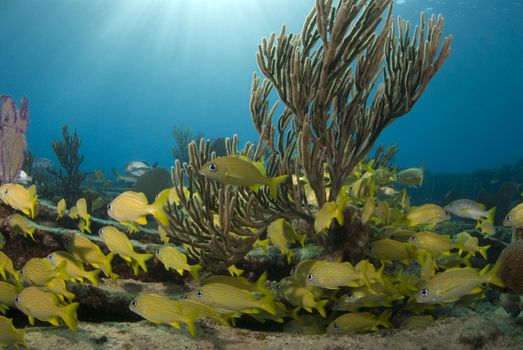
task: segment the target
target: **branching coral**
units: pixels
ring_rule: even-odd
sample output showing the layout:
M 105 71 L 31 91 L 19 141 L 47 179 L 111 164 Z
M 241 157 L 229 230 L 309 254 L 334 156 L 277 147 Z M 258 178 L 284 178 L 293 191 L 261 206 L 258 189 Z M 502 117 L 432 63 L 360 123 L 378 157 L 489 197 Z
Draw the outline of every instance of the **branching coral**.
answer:
M 78 153 L 81 142 L 75 130 L 73 134 L 69 133 L 67 125 L 62 128 L 62 136 L 63 140 L 55 140 L 51 141 L 51 145 L 61 165 L 65 172 L 60 169 L 59 171 L 51 170 L 51 171 L 58 179 L 59 186 L 63 196 L 69 203 L 73 202 L 78 198 L 82 196 L 80 186 L 87 174 L 81 172 L 80 167 L 84 157 Z
M 189 129 L 184 127 L 175 126 L 172 131 L 172 135 L 175 142 L 175 147 L 173 147 L 172 152 L 174 158 L 179 160 L 183 163 L 184 162 L 188 162 L 189 160 L 188 146 L 191 141 L 199 139 L 203 137 L 200 133 L 195 133 Z
M 26 147 L 25 135 L 29 124 L 28 101 L 26 97 L 22 99 L 18 111 L 16 108 L 16 104 L 10 96 L 0 96 L 0 184 L 4 183 L 13 182 L 17 180 L 24 162 L 24 154 Z
M 257 57 L 263 80 L 254 74 L 252 83 L 250 107 L 252 119 L 259 136 L 257 145 L 248 144 L 243 150 L 238 151 L 236 138 L 226 144 L 228 154 L 243 154 L 256 161 L 264 158 L 268 177 L 286 174 L 293 175 L 293 180 L 282 184 L 278 197 L 272 198 L 267 189 L 254 193 L 247 189 L 220 185 L 201 177 L 197 172 L 204 163 L 213 158 L 208 142 L 192 143 L 189 148 L 190 162 L 182 165 L 178 160 L 172 174 L 181 202 L 180 208 L 170 206 L 171 221 L 167 232 L 194 248 L 190 252 L 213 269 L 219 269 L 239 261 L 276 217 L 302 221 L 301 227 L 310 228 L 316 213 L 327 201 L 335 201 L 352 171 L 369 152 L 382 130 L 395 120 L 410 111 L 450 52 L 451 37 L 442 38 L 443 18 L 432 16 L 428 21 L 421 13 L 421 24 L 411 33 L 411 25 L 399 17 L 395 27 L 392 14 L 392 0 L 341 0 L 334 6 L 331 0 L 318 0 L 305 22 L 301 35 L 287 34 L 285 26 L 277 37 L 274 33 L 259 46 Z M 309 200 L 305 189 L 306 184 L 312 189 L 315 199 L 314 204 Z M 275 91 L 279 100 L 270 106 Z M 190 195 L 186 195 L 182 185 L 187 184 Z

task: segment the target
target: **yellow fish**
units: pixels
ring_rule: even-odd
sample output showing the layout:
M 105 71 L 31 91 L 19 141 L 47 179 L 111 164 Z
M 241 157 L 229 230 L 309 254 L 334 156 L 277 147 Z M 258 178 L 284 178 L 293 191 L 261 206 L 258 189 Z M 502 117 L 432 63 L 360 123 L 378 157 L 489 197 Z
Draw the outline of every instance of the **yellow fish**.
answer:
M 376 331 L 380 325 L 386 328 L 390 328 L 392 326 L 389 320 L 392 313 L 390 310 L 385 310 L 381 315 L 377 316 L 367 312 L 355 313 L 348 313 L 341 316 L 332 321 L 327 328 L 327 333 L 340 333 L 349 334 L 362 333 L 370 331 Z
M 150 214 L 162 225 L 164 226 L 168 225 L 168 218 L 163 208 L 163 207 L 167 200 L 168 193 L 158 197 L 153 204 L 149 204 L 145 195 L 140 192 L 126 191 L 116 197 L 107 207 L 107 213 L 110 217 L 123 224 L 129 226 L 130 230 L 136 230 L 133 224 L 146 225 L 147 223 L 146 216 Z
M 487 257 L 487 251 L 490 245 L 484 246 L 479 246 L 479 241 L 477 237 L 473 237 L 467 232 L 460 232 L 454 237 L 454 241 L 457 245 L 460 251 L 465 251 L 474 254 L 479 253 L 486 261 Z
M 9 283 L 0 281 L 0 312 L 5 314 L 8 308 L 15 306 L 15 301 L 16 297 L 21 289 L 21 288 L 16 286 Z
M 90 227 L 90 219 L 91 215 L 87 212 L 87 203 L 85 199 L 86 198 L 79 198 L 76 203 L 76 207 L 78 212 L 78 216 L 82 219 L 84 223 L 82 233 L 84 230 L 90 233 L 91 232 Z
M 365 203 L 362 212 L 361 217 L 361 221 L 363 225 L 364 225 L 369 221 L 373 214 L 375 209 L 375 205 L 374 198 L 370 197 L 369 197 Z
M 147 273 L 147 267 L 145 263 L 155 255 L 149 254 L 143 254 L 135 252 L 132 244 L 126 235 L 117 229 L 111 226 L 105 226 L 99 230 L 99 234 L 109 249 L 126 261 L 132 264 L 133 270 L 136 275 L 138 272 L 138 266 L 142 268 Z
M 237 267 L 237 266 L 233 264 L 234 265 L 230 265 L 232 266 L 227 267 L 228 272 L 232 275 L 230 276 L 241 276 L 243 274 L 244 270 Z
M 274 315 L 277 313 L 272 295 L 265 296 L 263 299 L 259 299 L 253 294 L 247 290 L 238 288 L 228 284 L 220 283 L 209 283 L 200 287 L 189 295 L 187 299 L 196 300 L 212 307 L 213 308 L 218 308 L 245 313 L 259 313 L 262 309 Z
M 200 174 L 212 180 L 222 183 L 232 185 L 248 186 L 253 191 L 258 191 L 260 185 L 265 185 L 269 187 L 272 196 L 276 197 L 278 193 L 278 187 L 287 179 L 288 175 L 283 175 L 272 178 L 270 178 L 265 174 L 265 170 L 261 162 L 257 163 L 244 156 L 226 156 L 219 157 L 204 164 L 199 170 Z
M 437 304 L 457 301 L 463 296 L 471 294 L 477 294 L 482 292 L 481 284 L 490 283 L 498 286 L 504 289 L 504 283 L 497 275 L 501 266 L 500 260 L 489 272 L 487 265 L 483 270 L 468 267 L 462 268 L 452 268 L 438 274 L 425 285 L 419 292 L 416 298 L 416 302 L 420 303 Z
M 194 265 L 189 265 L 187 262 L 187 256 L 181 252 L 174 246 L 164 246 L 156 251 L 156 256 L 164 265 L 167 270 L 173 269 L 183 276 L 183 271 L 188 271 L 192 275 L 195 280 L 199 280 L 198 272 L 201 268 L 201 265 L 198 264 Z
M 94 286 L 98 285 L 97 276 L 100 270 L 86 271 L 83 267 L 82 263 L 77 261 L 72 255 L 67 252 L 63 251 L 57 251 L 48 255 L 47 258 L 53 267 L 56 268 L 62 264 L 64 267 L 63 271 L 67 277 L 64 279 L 70 280 L 74 282 L 79 281 L 83 285 L 85 279 L 89 280 Z
M 46 283 L 45 286 L 41 286 L 41 289 L 48 292 L 55 294 L 64 302 L 66 298 L 70 303 L 76 296 L 72 293 L 67 290 L 66 285 L 64 280 L 60 278 L 54 278 Z
M 76 206 L 74 206 L 70 208 L 68 212 L 68 216 L 72 219 L 78 219 L 79 217 L 78 210 Z
M 404 263 L 408 264 L 411 257 L 411 251 L 412 247 L 408 244 L 389 239 L 383 239 L 372 242 L 369 246 L 369 251 L 371 255 L 383 261 L 390 262 L 395 261 Z
M 292 277 L 286 277 L 279 282 L 278 287 L 278 291 L 281 297 L 283 298 L 292 305 L 299 308 L 294 311 L 297 312 L 301 308 L 305 309 L 307 312 L 312 313 L 312 309 L 316 309 L 322 317 L 326 317 L 326 313 L 324 307 L 330 300 L 326 300 L 316 301 L 313 293 L 307 289 L 301 286 L 292 279 Z
M 13 277 L 17 284 L 21 285 L 20 277 L 20 273 L 14 269 L 14 267 L 12 261 L 6 254 L 1 251 L 0 252 L 0 274 L 3 278 L 3 279 L 7 281 L 7 274 L 8 274 Z
M 65 214 L 66 212 L 66 202 L 64 198 L 63 198 L 59 200 L 57 204 L 57 220 L 61 219 Z
M 517 227 L 522 227 L 523 225 L 523 203 L 520 203 L 511 209 L 504 219 L 503 224 L 504 226 Z
M 16 231 L 23 235 L 26 238 L 28 234 L 35 242 L 34 234 L 35 230 L 35 227 L 29 225 L 28 221 L 22 216 L 18 214 L 13 214 L 8 217 L 8 222 L 11 227 Z
M 91 209 L 92 212 L 96 212 L 95 211 L 104 207 L 105 202 L 102 197 L 99 196 L 92 202 Z
M 65 247 L 74 258 L 90 265 L 96 269 L 100 269 L 108 277 L 114 280 L 119 277 L 118 275 L 113 273 L 111 263 L 115 253 L 111 252 L 106 256 L 101 250 L 99 246 L 84 236 L 78 235 L 73 235 L 66 240 Z
M 451 240 L 449 236 L 443 235 L 433 232 L 428 231 L 424 231 L 415 234 L 409 239 L 409 243 L 418 249 L 427 251 L 440 253 L 445 252 L 458 247 L 458 245 L 454 244 Z
M 398 173 L 396 181 L 401 184 L 406 186 L 413 187 L 419 187 L 422 185 L 424 176 L 424 171 L 423 166 L 419 168 L 412 168 L 406 169 Z
M 361 285 L 363 280 L 366 285 L 370 284 L 368 282 L 366 272 L 358 271 L 348 262 L 343 263 L 326 261 L 320 261 L 312 266 L 307 276 L 307 282 L 308 284 L 326 289 L 337 289 L 341 287 L 357 287 Z
M 279 249 L 283 254 L 287 256 L 287 260 L 290 265 L 293 254 L 289 249 L 288 242 L 295 243 L 297 240 L 303 247 L 306 236 L 305 234 L 301 235 L 301 236 L 297 234 L 293 226 L 288 223 L 285 219 L 280 218 L 270 223 L 267 229 L 267 237 L 271 243 L 273 245 Z
M 66 277 L 64 269 L 65 267 L 65 262 L 56 268 L 51 263 L 48 259 L 44 258 L 33 258 L 28 260 L 22 268 L 20 274 L 24 282 L 31 285 L 40 286 L 45 286 L 47 282 L 48 282 L 56 278 L 61 278 Z
M 22 290 L 15 300 L 16 305 L 18 309 L 28 316 L 30 324 L 34 326 L 34 318 L 38 319 L 42 321 L 48 322 L 55 326 L 60 325 L 60 318 L 72 332 L 76 332 L 77 328 L 77 322 L 76 311 L 79 305 L 78 303 L 73 303 L 66 306 L 61 305 L 57 297 L 53 294 L 44 291 L 37 287 L 29 287 Z
M 326 325 L 328 321 L 315 315 L 300 315 L 299 319 L 292 319 L 284 325 L 284 332 L 287 333 L 295 334 L 316 335 L 323 334 Z
M 26 215 L 34 219 L 35 213 L 35 209 L 37 198 L 36 193 L 36 189 L 35 185 L 33 185 L 26 189 L 26 188 L 19 184 L 14 184 L 8 183 L 0 186 L 0 197 L 3 201 L 14 209 L 21 211 Z
M 340 191 L 335 201 L 326 202 L 320 210 L 316 213 L 314 225 L 315 232 L 318 233 L 328 229 L 331 225 L 333 219 L 337 220 L 338 224 L 343 225 L 344 219 L 344 214 L 343 212 L 345 207 L 348 202 L 349 198 L 346 191 L 348 187 L 344 186 Z
M 260 293 L 268 295 L 273 293 L 265 286 L 265 282 L 268 274 L 264 272 L 255 283 L 251 283 L 244 277 L 239 276 L 235 277 L 236 276 L 213 275 L 206 278 L 205 279 L 202 284 L 218 283 L 227 284 L 239 289 L 243 289 L 252 292 L 256 293 Z
M 26 349 L 30 348 L 28 343 L 25 337 L 25 329 L 19 331 L 15 329 L 12 323 L 12 320 L 7 318 L 3 316 L 0 316 L 0 346 L 5 347 L 12 346 L 19 350 L 20 350 L 19 344 L 23 345 Z
M 132 300 L 129 306 L 130 310 L 151 322 L 159 324 L 167 324 L 178 329 L 180 328 L 180 323 L 185 323 L 191 335 L 194 336 L 196 332 L 194 322 L 198 317 L 199 315 L 195 313 L 191 315 L 183 314 L 181 306 L 179 302 L 157 294 L 152 293 L 150 294 L 143 294 Z
M 475 227 L 478 231 L 479 229 L 481 233 L 485 235 L 495 235 L 496 233 L 496 229 L 493 223 L 492 223 L 487 220 L 483 220 L 479 219 Z
M 423 224 L 427 224 L 433 226 L 440 222 L 445 221 L 450 219 L 449 215 L 444 208 L 434 204 L 425 204 L 418 207 L 413 207 L 407 212 L 406 217 L 409 226 L 415 226 Z

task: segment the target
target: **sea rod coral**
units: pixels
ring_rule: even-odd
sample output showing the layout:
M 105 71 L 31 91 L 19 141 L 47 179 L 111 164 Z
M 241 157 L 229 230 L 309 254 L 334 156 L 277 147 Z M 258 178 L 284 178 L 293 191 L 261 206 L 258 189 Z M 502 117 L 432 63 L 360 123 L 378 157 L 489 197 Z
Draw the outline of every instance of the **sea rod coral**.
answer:
M 313 227 L 318 209 L 332 209 L 343 195 L 347 178 L 370 151 L 381 131 L 399 117 L 409 112 L 422 95 L 431 79 L 441 67 L 450 52 L 451 36 L 442 39 L 443 18 L 421 14 L 420 24 L 413 29 L 407 20 L 392 17 L 392 0 L 340 0 L 336 5 L 330 0 L 317 0 L 306 20 L 301 34 L 288 34 L 284 25 L 279 35 L 273 34 L 259 45 L 257 56 L 259 68 L 264 76 L 263 80 L 255 73 L 252 80 L 250 111 L 259 138 L 256 144 L 248 144 L 240 151 L 236 137 L 226 143 L 228 155 L 240 154 L 262 164 L 267 176 L 292 175 L 279 188 L 278 196 L 273 198 L 266 188 L 254 193 L 245 188 L 219 184 L 201 176 L 197 171 L 214 156 L 205 140 L 189 145 L 190 162 L 182 164 L 178 160 L 172 172 L 181 206 L 171 205 L 169 211 L 171 219 L 167 232 L 186 244 L 191 254 L 212 269 L 219 270 L 238 262 L 266 231 L 269 224 L 279 218 L 284 218 L 302 228 L 311 237 L 316 233 Z M 327 230 L 328 236 L 340 231 L 340 225 L 334 224 Z M 342 229 L 341 236 L 348 236 Z

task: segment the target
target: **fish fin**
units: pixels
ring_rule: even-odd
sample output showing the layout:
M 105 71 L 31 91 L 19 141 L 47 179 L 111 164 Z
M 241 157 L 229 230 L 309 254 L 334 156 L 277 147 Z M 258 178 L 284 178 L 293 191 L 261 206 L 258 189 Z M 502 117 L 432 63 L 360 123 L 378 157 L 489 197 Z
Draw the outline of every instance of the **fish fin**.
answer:
M 268 252 L 268 250 L 267 246 L 270 240 L 269 239 L 261 240 L 257 239 L 259 240 L 257 241 L 259 246 L 261 247 L 264 252 Z
M 266 271 L 262 273 L 258 279 L 255 284 L 257 289 L 261 292 L 266 295 L 272 294 L 272 292 L 265 286 L 265 282 L 267 279 L 267 273 Z
M 26 338 L 26 334 L 27 328 L 25 328 L 20 330 L 20 336 L 22 345 L 26 348 L 24 349 L 30 349 L 29 343 L 28 342 Z M 17 349 L 18 348 L 18 344 L 16 344 Z
M 493 284 L 504 289 L 505 285 L 503 281 L 498 275 L 500 270 L 502 266 L 502 262 L 499 258 L 496 263 L 492 269 L 485 274 L 488 283 Z
M 195 311 L 187 315 L 185 322 L 185 324 L 191 336 L 195 336 L 196 332 L 195 321 L 198 317 L 198 311 Z
M 178 272 L 180 276 L 183 276 L 184 270 L 185 269 L 176 269 L 175 268 L 176 272 Z
M 492 207 L 487 213 L 487 216 L 486 221 L 492 224 L 494 224 L 494 220 L 496 211 L 496 207 Z
M 76 312 L 79 306 L 79 303 L 72 303 L 72 304 L 65 306 L 63 312 L 62 318 L 65 323 L 70 330 L 74 332 L 78 331 L 77 330 L 77 322 Z
M 8 309 L 9 308 L 5 305 L 0 304 L 0 313 L 4 314 L 5 315 Z
M 6 275 L 5 267 L 7 263 L 7 259 L 5 260 L 1 263 L 0 264 L 0 274 L 4 280 L 7 280 Z
M 270 177 L 270 181 L 269 185 L 271 196 L 274 198 L 276 198 L 278 194 L 278 189 L 281 184 L 288 178 L 288 175 L 283 175 L 271 178 Z
M 385 327 L 386 328 L 391 328 L 392 326 L 392 324 L 390 322 L 390 318 L 392 314 L 392 310 L 385 310 L 378 318 L 379 324 Z
M 480 247 L 478 251 L 482 257 L 486 260 L 487 260 L 487 253 L 488 247 L 489 249 L 491 245 L 488 245 Z
M 35 318 L 32 316 L 28 316 L 28 319 L 31 326 L 34 326 L 35 322 Z
M 326 300 L 322 300 L 318 302 L 317 301 L 314 307 L 319 313 L 322 317 L 326 318 L 326 313 L 324 307 L 329 301 L 328 299 L 324 299 Z
M 97 270 L 89 271 L 87 272 L 86 277 L 94 286 L 97 286 L 98 284 L 97 275 L 102 271 L 99 269 L 95 269 Z
M 297 240 L 300 244 L 303 248 L 304 246 L 305 240 L 307 237 L 307 235 L 305 234 L 302 235 L 298 235 L 297 238 Z
M 273 315 L 277 315 L 277 311 L 274 302 L 274 296 L 270 295 L 268 295 L 261 299 L 260 302 L 261 303 L 260 308 L 268 312 Z
M 148 271 L 145 262 L 151 259 L 154 255 L 150 254 L 141 254 L 137 253 L 133 258 L 142 269 L 146 272 Z
M 59 326 L 60 324 L 60 322 L 58 318 L 57 317 L 53 317 L 49 319 L 48 318 L 48 322 L 52 325 L 55 326 Z
M 36 227 L 30 226 L 27 232 L 27 233 L 31 238 L 34 242 L 35 240 L 34 236 L 35 228 Z
M 174 328 L 179 329 L 181 328 L 180 322 L 176 321 L 175 321 L 171 323 L 170 322 L 170 326 Z
M 134 221 L 136 223 L 140 225 L 145 225 L 147 224 L 147 220 L 145 216 L 143 216 Z
M 289 265 L 290 265 L 292 261 L 292 257 L 294 254 L 293 252 L 289 250 L 286 255 L 287 257 L 287 261 Z
M 163 226 L 168 226 L 169 220 L 167 215 L 164 209 L 164 207 L 167 202 L 169 197 L 170 191 L 162 191 L 155 200 L 150 206 L 151 210 L 150 212 L 157 221 Z
M 192 265 L 190 270 L 189 271 L 189 272 L 193 278 L 197 281 L 201 280 L 200 279 L 199 271 L 200 271 L 202 267 L 200 264 L 195 264 L 197 265 Z
M 258 192 L 260 188 L 260 184 L 254 184 L 249 186 L 248 186 L 250 190 L 256 193 Z
M 112 270 L 112 266 L 111 264 L 115 254 L 113 251 L 109 252 L 107 256 L 105 256 L 103 264 L 103 271 L 106 276 L 111 278 L 113 281 L 120 276 L 117 276 L 119 275 L 113 273 Z

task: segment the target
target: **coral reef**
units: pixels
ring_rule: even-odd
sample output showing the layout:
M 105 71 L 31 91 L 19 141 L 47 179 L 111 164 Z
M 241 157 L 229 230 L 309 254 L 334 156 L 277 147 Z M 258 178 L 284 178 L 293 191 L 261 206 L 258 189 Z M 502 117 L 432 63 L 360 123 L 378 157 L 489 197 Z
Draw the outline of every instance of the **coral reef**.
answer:
M 16 108 L 16 105 L 12 98 L 4 95 L 0 97 L 0 184 L 14 182 L 18 179 L 21 170 L 25 159 L 26 141 L 25 136 L 29 123 L 28 98 L 22 98 L 19 109 Z
M 508 289 L 514 293 L 519 294 L 523 294 L 523 240 L 517 240 L 504 249 L 499 258 L 502 264 L 502 266 L 499 274 Z
M 61 169 L 57 171 L 53 169 L 48 170 L 58 179 L 58 183 L 61 194 L 66 200 L 67 202 L 71 203 L 82 196 L 82 191 L 80 187 L 82 181 L 86 178 L 87 174 L 81 172 L 80 167 L 84 157 L 79 154 L 79 149 L 81 142 L 75 129 L 71 135 L 66 124 L 62 129 L 62 140 L 55 140 L 51 141 L 52 148 L 64 171 Z
M 198 140 L 204 136 L 200 133 L 196 133 L 188 128 L 179 126 L 175 126 L 172 131 L 172 135 L 175 142 L 175 146 L 173 147 L 172 152 L 174 159 L 179 160 L 183 164 L 189 162 L 189 158 L 188 147 L 189 143 L 194 140 Z
M 309 238 L 315 234 L 312 226 L 317 209 L 336 199 L 342 190 L 346 179 L 369 152 L 382 130 L 399 117 L 409 112 L 421 96 L 431 79 L 442 65 L 450 52 L 451 37 L 442 38 L 443 17 L 421 18 L 421 24 L 412 32 L 408 22 L 400 18 L 396 27 L 391 12 L 392 0 L 341 1 L 336 5 L 326 0 L 318 0 L 306 20 L 301 34 L 287 34 L 285 26 L 277 37 L 274 33 L 260 44 L 257 56 L 259 68 L 265 77 L 262 81 L 255 73 L 252 82 L 250 108 L 253 123 L 260 137 L 256 145 L 249 143 L 240 151 L 236 137 L 226 144 L 228 155 L 240 154 L 259 162 L 264 155 L 266 174 L 270 177 L 286 174 L 296 178 L 306 178 L 316 200 L 315 206 L 308 202 L 303 181 L 292 184 L 288 181 L 281 185 L 279 195 L 275 198 L 265 190 L 254 193 L 244 189 L 218 184 L 202 177 L 197 173 L 201 166 L 213 158 L 209 142 L 191 143 L 189 147 L 190 162 L 186 164 L 176 161 L 173 178 L 183 209 L 170 206 L 171 221 L 167 231 L 181 241 L 193 247 L 192 255 L 214 270 L 222 269 L 241 260 L 256 240 L 265 233 L 268 225 L 277 218 L 303 222 Z M 279 99 L 271 105 L 271 97 L 276 92 Z M 184 194 L 183 186 L 187 183 L 190 195 Z M 340 231 L 340 227 L 332 227 L 331 232 Z M 282 113 L 272 122 L 280 109 Z

